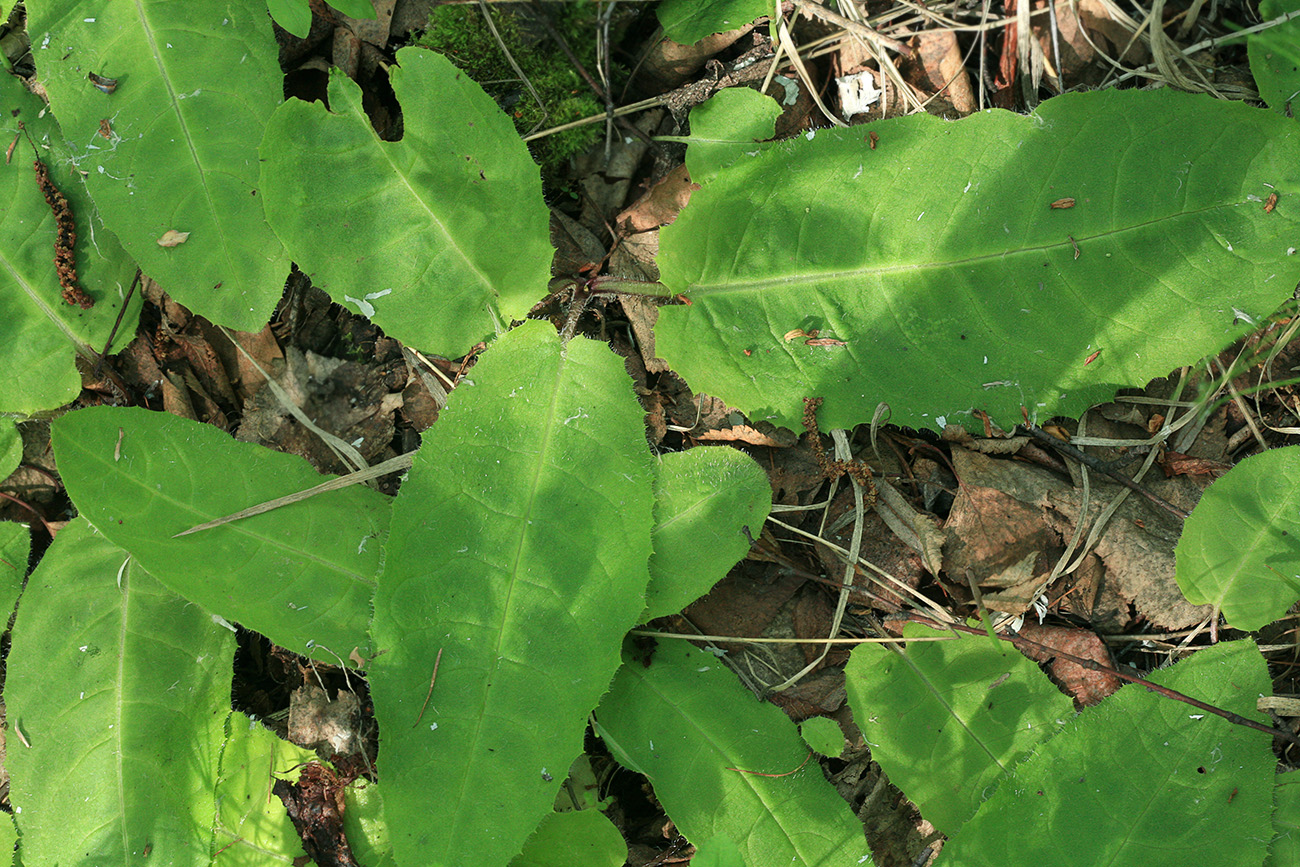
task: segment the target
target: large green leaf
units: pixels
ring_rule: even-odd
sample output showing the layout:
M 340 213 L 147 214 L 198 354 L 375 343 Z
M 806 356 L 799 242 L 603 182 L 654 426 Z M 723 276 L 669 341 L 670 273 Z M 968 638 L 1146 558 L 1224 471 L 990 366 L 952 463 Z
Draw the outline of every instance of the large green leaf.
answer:
M 655 524 L 652 535 L 653 554 L 649 563 L 651 580 L 646 592 L 647 611 L 641 617 L 645 620 L 676 613 L 707 592 L 726 575 L 727 571 L 744 557 L 750 542 L 743 533 L 746 528 L 755 539 L 760 533 L 771 507 L 771 489 L 765 473 L 752 458 L 736 449 L 705 447 L 661 456 L 658 463 L 655 486 Z
M 992 110 L 952 123 L 924 114 L 878 122 L 875 149 L 860 129 L 820 130 L 796 140 L 758 146 L 698 190 L 677 222 L 663 230 L 659 260 L 663 283 L 694 303 L 663 308 L 657 330 L 657 350 L 693 385 L 762 417 L 796 428 L 804 397 L 823 396 L 822 422 L 827 429 L 867 421 L 880 401 L 889 403 L 896 423 L 919 426 L 971 421 L 971 410 L 985 409 L 1003 424 L 1073 412 L 1218 349 L 1289 297 L 1300 275 L 1300 256 L 1291 256 L 1300 233 L 1300 144 L 1292 121 L 1270 112 L 1178 92 L 1112 91 L 1063 95 L 1046 102 L 1030 117 Z M 845 344 L 809 345 L 796 329 Z M 1266 214 L 1265 196 L 1279 192 L 1277 208 Z M 1066 197 L 1076 200 L 1073 208 L 1049 207 Z
M 262 2 L 230 3 L 223 0 L 136 0 L 128 3 L 105 0 L 34 0 L 28 3 L 28 24 L 39 74 L 72 152 L 73 165 L 86 174 L 88 187 L 105 220 L 127 250 L 174 298 L 214 321 L 243 330 L 259 331 L 278 299 L 290 262 L 264 219 L 258 185 L 258 147 L 267 120 L 282 97 L 282 79 L 270 22 Z M 167 231 L 190 232 L 187 242 L 167 248 L 157 242 Z M 91 73 L 119 82 L 112 94 L 102 92 L 87 77 Z M 99 134 L 104 119 L 112 126 L 108 139 Z
M 333 658 L 312 646 L 321 645 L 344 657 L 355 647 L 366 647 L 370 602 L 390 509 L 389 499 L 374 491 L 357 485 L 317 496 L 307 501 L 181 538 L 172 536 L 190 527 L 281 496 L 310 488 L 324 480 L 304 459 L 234 440 L 215 427 L 141 409 L 98 407 L 71 412 L 54 423 L 52 437 L 62 477 L 77 508 L 107 537 L 132 553 L 142 565 L 176 592 L 297 652 Z
M 5 692 L 9 730 L 6 764 L 11 774 L 11 799 L 21 826 L 22 859 L 28 865 L 152 864 L 209 865 L 213 838 L 213 792 L 229 703 L 234 634 L 213 622 L 211 614 L 166 589 L 80 518 L 63 529 L 31 577 L 13 635 Z
M 901 654 L 876 643 L 856 647 L 845 671 L 847 695 L 862 734 L 872 746 L 872 756 L 937 829 L 953 835 L 989 795 L 996 783 L 1012 766 L 1074 716 L 1073 704 L 1043 675 L 1036 665 L 1011 647 L 982 637 L 957 640 L 913 642 Z M 909 624 L 904 636 L 933 638 L 941 632 Z
M 1293 114 L 1290 104 L 1300 96 L 1300 20 L 1293 19 L 1282 24 L 1251 35 L 1248 42 L 1250 66 L 1261 98 L 1275 111 Z M 1259 15 L 1266 20 L 1300 9 L 1300 3 L 1295 0 L 1260 0 Z
M 618 666 L 620 638 L 643 611 L 652 520 L 652 471 L 644 437 L 643 415 L 621 361 L 603 345 L 575 338 L 563 350 L 550 324 L 531 322 L 502 337 L 473 369 L 473 385 L 459 387 L 436 425 L 430 430 L 396 502 L 372 626 L 377 652 L 370 674 L 377 718 L 383 732 L 383 798 L 397 863 L 422 866 L 462 864 L 468 851 L 482 867 L 507 864 L 550 808 L 567 769 L 582 749 L 585 721 Z
M 16 143 L 12 162 L 0 170 L 0 340 L 6 348 L 6 375 L 0 379 L 0 411 L 28 415 L 69 403 L 80 392 L 81 380 L 75 361 L 95 359 L 106 345 L 136 269 L 113 235 L 98 222 L 81 176 L 70 166 L 71 153 L 43 102 L 26 90 L 16 76 L 0 75 L 0 136 L 7 145 L 20 135 L 19 122 L 37 144 L 52 181 L 67 200 L 76 222 L 76 266 L 81 286 L 97 303 L 89 311 L 64 303 L 54 261 L 55 223 L 51 208 L 36 184 L 33 149 L 24 135 Z M 140 302 L 138 292 L 118 331 L 114 352 L 133 336 Z
M 1220 608 L 1231 626 L 1245 630 L 1256 630 L 1282 616 L 1300 595 L 1300 446 L 1272 450 L 1246 458 L 1208 488 L 1186 521 L 1176 548 L 1176 577 L 1183 594 L 1194 604 L 1212 604 Z
M 775 706 L 755 700 L 717 658 L 680 641 L 661 642 L 647 665 L 632 660 L 622 667 L 597 712 L 598 731 L 620 763 L 649 777 L 655 793 L 672 820 L 688 839 L 704 841 L 723 836 L 737 842 L 750 866 L 838 867 L 871 863 L 859 820 L 825 779 L 810 755 L 792 722 Z
M 300 267 L 338 302 L 369 317 L 392 337 L 456 355 L 523 315 L 545 292 L 552 255 L 539 171 L 508 119 L 480 88 L 442 56 L 412 46 L 396 53 L 400 67 L 390 70 L 393 89 L 403 108 L 403 139 L 399 142 L 384 142 L 374 133 L 363 107 L 360 88 L 336 70 L 328 89 L 331 110 L 292 99 L 276 110 L 261 147 L 268 218 Z
M 1012 851 L 1020 863 L 1061 867 L 1093 867 L 1100 865 L 1259 867 L 1270 841 L 1275 762 L 1269 736 L 1136 686 L 1127 686 L 1098 706 L 1085 711 L 1020 767 L 945 847 L 937 864 L 943 867 L 1003 867 Z M 1153 674 L 1152 680 L 1253 720 L 1268 722 L 1255 708 L 1256 699 L 1271 689 L 1267 668 L 1252 641 L 1237 641 L 1208 647 L 1171 669 Z

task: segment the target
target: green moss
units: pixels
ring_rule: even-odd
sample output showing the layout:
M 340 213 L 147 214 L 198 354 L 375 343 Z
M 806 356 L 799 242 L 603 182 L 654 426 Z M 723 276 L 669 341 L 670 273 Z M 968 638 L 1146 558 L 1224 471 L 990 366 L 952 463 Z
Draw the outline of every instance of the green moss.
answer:
M 499 34 L 545 104 L 545 113 L 513 70 L 476 5 L 439 6 L 432 11 L 427 29 L 417 42 L 443 54 L 480 84 L 512 118 L 523 135 L 601 113 L 604 108 L 529 8 L 513 5 L 492 7 L 493 19 Z M 547 9 L 553 22 L 589 74 L 596 75 L 597 4 L 579 0 L 562 4 L 548 4 Z M 569 159 L 602 137 L 603 124 L 591 124 L 531 142 L 530 147 L 548 185 L 554 184 Z

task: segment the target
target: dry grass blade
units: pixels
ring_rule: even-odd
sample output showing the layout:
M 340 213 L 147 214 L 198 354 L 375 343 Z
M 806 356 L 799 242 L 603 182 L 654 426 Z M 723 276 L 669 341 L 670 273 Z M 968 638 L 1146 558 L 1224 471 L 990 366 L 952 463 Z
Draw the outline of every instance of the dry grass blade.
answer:
M 250 517 L 311 498 L 317 495 L 374 479 L 391 473 L 410 469 L 413 459 L 413 452 L 395 457 L 369 468 L 331 479 L 311 488 L 246 508 L 235 513 L 197 525 L 174 535 L 174 539 Z
M 243 347 L 224 326 L 219 326 L 222 332 L 232 344 L 259 373 L 282 406 L 302 425 L 320 438 L 345 465 L 350 465 L 356 470 L 364 470 L 368 463 L 362 455 L 352 444 L 321 428 L 296 404 L 284 389 Z

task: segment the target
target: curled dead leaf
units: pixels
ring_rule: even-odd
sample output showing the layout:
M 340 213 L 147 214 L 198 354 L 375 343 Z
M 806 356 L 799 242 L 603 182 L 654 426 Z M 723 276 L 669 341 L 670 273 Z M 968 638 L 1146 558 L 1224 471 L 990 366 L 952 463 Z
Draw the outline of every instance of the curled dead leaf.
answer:
M 97 89 L 106 94 L 113 94 L 118 85 L 118 80 L 98 75 L 93 72 L 89 72 L 87 78 Z

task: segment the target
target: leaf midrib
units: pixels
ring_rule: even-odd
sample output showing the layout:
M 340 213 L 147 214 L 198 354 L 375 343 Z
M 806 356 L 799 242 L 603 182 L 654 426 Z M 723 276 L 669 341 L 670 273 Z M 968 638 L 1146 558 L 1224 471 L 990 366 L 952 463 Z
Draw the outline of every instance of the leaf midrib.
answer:
M 560 387 L 568 358 L 566 346 L 560 353 L 553 377 L 557 387 L 549 390 L 550 398 L 542 425 L 543 437 L 535 456 L 533 476 L 528 487 L 526 505 L 517 521 L 522 528 L 516 549 L 511 558 L 508 587 L 497 618 L 492 625 L 496 632 L 496 638 L 491 657 L 499 662 L 502 658 L 502 648 L 507 631 L 506 625 L 511 622 L 511 607 L 515 600 L 515 591 L 519 584 L 524 550 L 532 525 L 531 517 L 537 504 L 540 478 L 547 464 L 545 459 L 553 444 L 556 433 L 555 423 L 564 389 Z M 451 819 L 449 832 L 445 838 L 448 846 L 453 846 L 461 834 L 460 827 L 465 821 L 475 818 L 469 813 L 477 802 L 466 790 L 474 775 L 470 773 L 471 760 L 461 764 L 456 802 L 460 807 Z M 484 740 L 483 730 L 487 720 L 487 708 L 494 695 L 490 685 L 483 689 L 470 743 L 471 756 L 477 755 L 477 748 Z M 492 671 L 498 666 L 494 662 Z
M 364 111 L 354 98 L 360 89 L 354 92 L 353 88 L 341 88 L 346 94 L 346 101 L 353 114 L 361 118 L 374 147 L 409 192 L 412 198 L 422 209 L 441 235 L 445 249 L 449 248 L 482 283 L 490 297 L 495 297 L 496 293 L 491 280 L 472 260 L 445 223 L 412 184 L 406 173 L 393 160 L 390 150 L 403 147 L 401 142 L 386 142 L 381 139 L 370 124 Z M 426 257 L 426 265 L 415 282 L 420 282 L 433 264 L 433 257 Z
M 768 278 L 750 278 L 720 282 L 692 282 L 688 293 L 691 297 L 761 291 L 819 283 L 842 282 L 858 285 L 868 278 L 922 271 L 939 271 L 1005 261 L 1010 257 L 1064 250 L 1074 251 L 1069 235 L 1065 240 L 1054 243 L 1005 249 L 964 258 L 866 266 L 833 270 L 792 271 Z M 1236 208 L 1246 204 L 1222 202 L 1196 209 L 1182 211 L 1143 222 L 1086 235 L 1072 236 L 1082 249 L 1087 243 L 1157 226 L 1168 221 L 1207 213 L 1222 208 Z
M 202 190 L 209 217 L 220 238 L 220 249 L 227 252 L 231 247 L 210 188 L 205 170 L 188 123 L 180 107 L 180 102 L 154 35 L 153 29 L 146 12 L 143 0 L 135 0 L 135 7 L 140 24 L 141 32 L 148 45 L 150 54 L 158 69 L 159 79 L 167 93 L 168 103 L 177 122 L 197 175 L 198 182 Z

